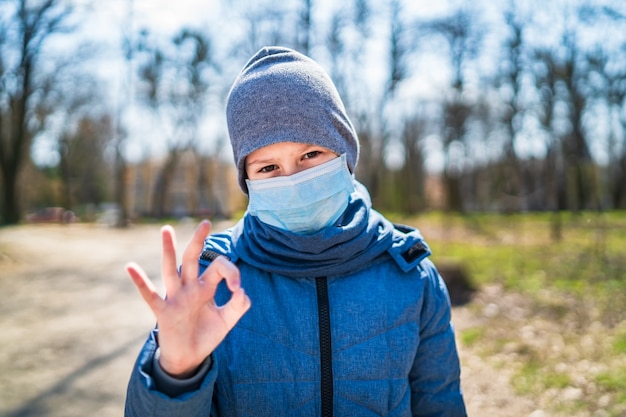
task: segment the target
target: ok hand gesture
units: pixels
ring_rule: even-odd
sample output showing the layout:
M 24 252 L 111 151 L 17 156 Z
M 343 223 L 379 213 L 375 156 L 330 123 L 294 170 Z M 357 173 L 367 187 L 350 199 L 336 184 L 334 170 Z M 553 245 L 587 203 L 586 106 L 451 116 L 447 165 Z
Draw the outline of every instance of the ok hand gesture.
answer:
M 198 259 L 211 226 L 208 221 L 203 221 L 198 227 L 183 254 L 181 271 L 179 276 L 176 255 L 174 229 L 170 226 L 165 226 L 161 229 L 162 239 L 162 275 L 167 296 L 164 300 L 158 293 L 153 283 L 140 266 L 133 263 L 129 264 L 126 269 L 135 285 L 155 316 L 159 327 L 158 339 L 160 350 L 159 363 L 165 372 L 177 378 L 185 378 L 191 376 L 202 362 L 210 355 L 249 308 L 251 303 L 241 286 L 240 274 L 238 268 L 224 257 L 219 257 L 214 260 L 202 275 L 198 277 L 199 268 Z M 214 300 L 217 285 L 224 279 L 232 294 L 231 299 L 222 306 L 217 306 Z

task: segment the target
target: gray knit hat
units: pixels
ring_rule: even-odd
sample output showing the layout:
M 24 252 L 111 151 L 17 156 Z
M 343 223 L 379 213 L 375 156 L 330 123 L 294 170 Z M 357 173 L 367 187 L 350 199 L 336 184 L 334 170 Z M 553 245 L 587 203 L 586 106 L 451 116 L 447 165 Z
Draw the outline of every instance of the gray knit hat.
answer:
M 359 152 L 359 145 L 357 136 L 353 126 L 346 114 L 344 106 L 332 81 L 323 69 L 313 60 L 293 50 L 282 47 L 265 47 L 258 51 L 246 64 L 235 81 L 230 91 L 226 108 L 228 128 L 235 161 L 238 171 L 240 188 L 247 194 L 245 160 L 250 153 L 264 146 L 286 141 L 323 146 L 339 154 L 346 154 L 349 167 L 353 173 L 357 164 Z

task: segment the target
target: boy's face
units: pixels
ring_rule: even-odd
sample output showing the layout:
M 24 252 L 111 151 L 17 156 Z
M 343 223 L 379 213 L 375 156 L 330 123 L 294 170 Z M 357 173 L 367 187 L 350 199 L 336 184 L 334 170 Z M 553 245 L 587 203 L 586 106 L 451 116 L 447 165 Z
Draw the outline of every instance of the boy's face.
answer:
M 310 168 L 314 167 L 339 156 L 329 149 L 317 145 L 313 145 L 291 142 L 281 142 L 275 144 L 266 146 L 255 151 L 249 154 L 246 159 L 246 171 L 248 179 L 253 180 L 282 176 L 288 176 Z

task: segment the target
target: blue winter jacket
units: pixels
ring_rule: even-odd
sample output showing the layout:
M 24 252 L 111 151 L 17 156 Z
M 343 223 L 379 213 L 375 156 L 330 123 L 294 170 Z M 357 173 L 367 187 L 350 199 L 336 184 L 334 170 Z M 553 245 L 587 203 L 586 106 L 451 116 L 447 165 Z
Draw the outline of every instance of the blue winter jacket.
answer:
M 450 305 L 445 285 L 424 251 L 409 263 L 399 256 L 385 256 L 366 269 L 339 277 L 317 277 L 294 279 L 284 275 L 264 273 L 243 263 L 237 263 L 248 295 L 253 302 L 251 308 L 214 353 L 209 369 L 196 389 L 173 399 L 159 391 L 153 378 L 154 354 L 157 347 L 155 330 L 146 344 L 133 371 L 127 401 L 127 416 L 207 416 L 211 415 L 228 416 L 322 416 L 322 401 L 330 401 L 335 416 L 465 416 L 460 386 L 460 369 L 450 318 Z M 218 305 L 230 298 L 227 289 L 222 285 L 217 296 Z
M 156 358 L 158 329 L 153 331 L 140 354 L 129 382 L 125 416 L 169 416 L 268 416 L 465 416 L 466 412 L 460 387 L 460 368 L 451 321 L 449 298 L 445 284 L 434 266 L 427 258 L 430 252 L 418 231 L 392 230 L 393 242 L 385 252 L 347 273 L 336 275 L 294 277 L 286 274 L 264 271 L 242 260 L 233 248 L 231 231 L 209 238 L 200 261 L 205 268 L 218 253 L 227 256 L 240 268 L 243 286 L 253 305 L 219 346 L 192 380 L 182 382 L 170 379 L 160 370 Z M 220 284 L 215 301 L 221 305 L 229 299 L 230 293 L 224 284 Z

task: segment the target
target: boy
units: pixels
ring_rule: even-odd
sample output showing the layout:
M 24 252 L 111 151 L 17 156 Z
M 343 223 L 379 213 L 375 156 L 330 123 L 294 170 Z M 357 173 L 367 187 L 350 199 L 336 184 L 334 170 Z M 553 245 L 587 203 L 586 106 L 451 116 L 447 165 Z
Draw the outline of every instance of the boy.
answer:
M 368 192 L 354 177 L 359 151 L 359 141 L 332 81 L 316 62 L 292 50 L 280 47 L 261 48 L 244 67 L 230 90 L 227 106 L 227 122 L 241 189 L 250 197 L 247 213 L 232 229 L 205 238 L 211 229 L 208 222 L 201 223 L 184 253 L 181 268 L 177 268 L 171 227 L 163 227 L 163 277 L 168 298 L 162 300 L 141 268 L 131 263 L 126 269 L 159 323 L 146 343 L 133 370 L 127 393 L 126 416 L 151 416 L 466 416 L 460 385 L 460 368 L 450 317 L 450 304 L 446 286 L 428 257 L 430 251 L 417 230 L 394 225 L 372 208 Z

